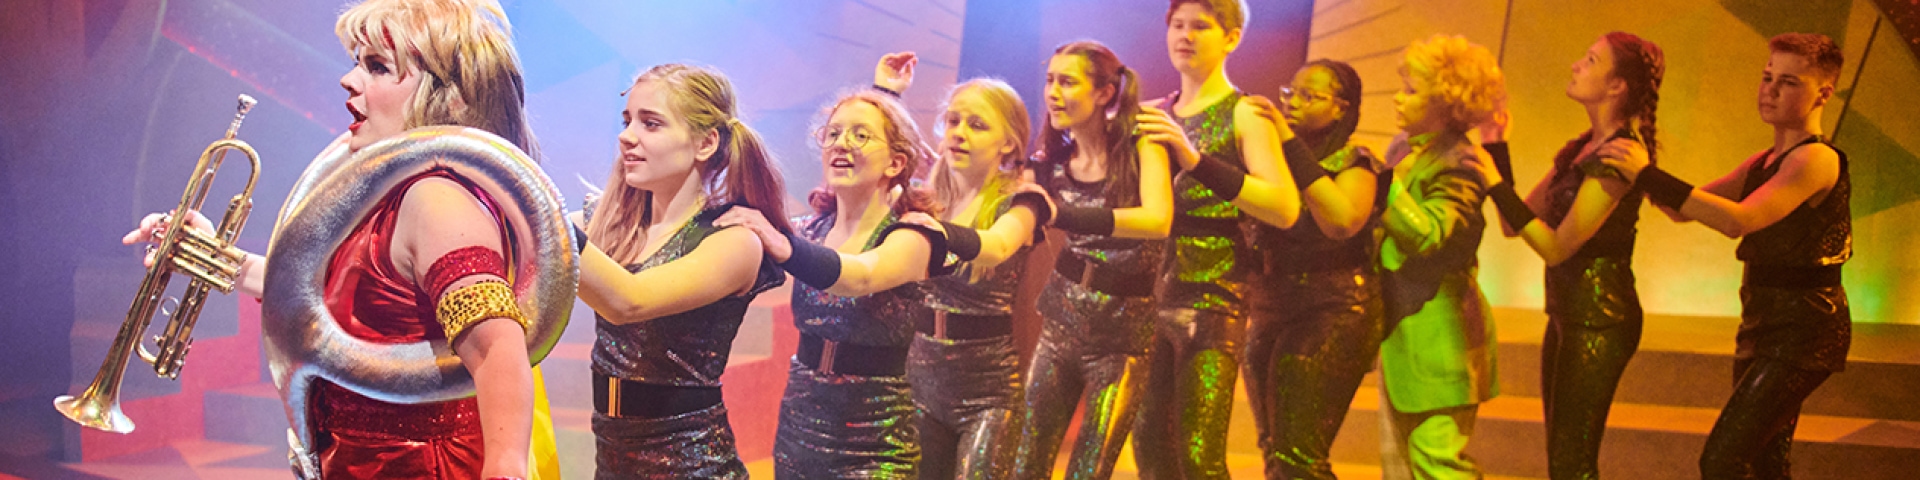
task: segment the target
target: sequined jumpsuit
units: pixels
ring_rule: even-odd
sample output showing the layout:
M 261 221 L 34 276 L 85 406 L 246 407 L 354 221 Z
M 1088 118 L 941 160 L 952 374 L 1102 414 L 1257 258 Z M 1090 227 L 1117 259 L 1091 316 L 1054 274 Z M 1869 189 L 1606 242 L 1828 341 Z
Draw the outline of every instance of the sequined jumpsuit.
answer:
M 792 360 L 787 386 L 782 401 L 774 449 L 776 478 L 806 478 L 908 479 L 917 477 L 916 465 L 921 457 L 915 407 L 905 375 L 861 375 L 813 368 L 801 359 L 802 352 Z M 895 368 L 904 372 L 904 353 L 915 335 L 911 313 L 926 296 L 920 283 L 910 283 L 885 291 L 859 297 L 840 297 L 798 281 L 793 288 L 791 306 L 796 326 L 802 335 L 833 342 L 847 350 L 865 348 L 903 352 Z M 804 225 L 797 234 L 815 242 L 823 241 L 835 223 L 835 215 L 823 214 L 797 223 Z M 891 213 L 865 242 L 864 249 L 877 247 L 886 228 L 899 220 Z
M 1174 179 L 1174 218 L 1168 241 L 1171 252 L 1164 260 L 1158 286 L 1160 302 L 1155 329 L 1155 344 L 1150 355 L 1150 382 L 1135 429 L 1134 452 L 1143 478 L 1226 478 L 1226 438 L 1246 329 L 1247 314 L 1246 297 L 1258 265 L 1243 228 L 1251 228 L 1239 209 L 1184 172 Z M 1242 94 L 1236 91 L 1191 117 L 1178 118 L 1192 144 L 1206 157 L 1245 170 L 1233 116 Z M 1177 103 L 1178 92 L 1166 104 Z
M 920 416 L 919 427 L 923 452 L 919 473 L 926 478 L 1004 479 L 1012 469 L 1018 431 L 1008 429 L 1020 400 L 1022 380 L 1019 361 L 1010 330 L 1015 292 L 1032 248 L 1028 245 L 975 280 L 976 266 L 964 263 L 956 272 L 925 281 L 929 291 L 927 306 L 914 313 L 919 326 L 910 351 L 907 375 Z M 1004 196 L 993 206 L 996 220 L 1013 208 L 1012 196 Z M 935 326 L 935 312 L 944 312 L 945 321 Z M 977 228 L 992 228 L 990 223 Z
M 1044 322 L 1041 335 L 1026 376 L 1024 417 L 1014 479 L 1049 478 L 1065 432 L 1077 407 L 1084 416 L 1066 474 L 1069 479 L 1109 478 L 1135 418 L 1137 399 L 1146 383 L 1145 358 L 1151 343 L 1155 304 L 1148 279 L 1157 278 L 1166 242 L 1068 233 L 1057 263 L 1036 304 Z M 1060 207 L 1125 208 L 1108 190 L 1110 180 L 1088 183 L 1072 179 L 1063 160 L 1040 171 L 1043 183 Z M 1137 185 L 1115 185 L 1119 188 L 1137 189 Z
M 1549 475 L 1555 479 L 1592 479 L 1598 477 L 1598 457 L 1612 399 L 1620 379 L 1638 345 L 1644 320 L 1631 265 L 1637 225 L 1643 197 L 1638 188 L 1627 192 L 1601 226 L 1571 258 L 1545 269 L 1545 311 L 1549 319 L 1541 349 L 1541 393 L 1546 423 Z M 1546 208 L 1539 217 L 1544 224 L 1555 229 L 1569 214 L 1582 183 L 1589 177 L 1615 174 L 1594 156 L 1575 158 L 1591 138 L 1591 131 L 1567 143 L 1554 158 L 1556 175 L 1546 181 Z
M 1738 332 L 1734 379 L 1735 390 L 1710 434 L 1700 462 L 1703 478 L 1789 478 L 1788 452 L 1802 401 L 1831 374 L 1843 370 L 1851 339 L 1851 317 L 1847 295 L 1840 281 L 1841 267 L 1851 257 L 1850 184 L 1848 160 L 1836 147 L 1840 164 L 1837 180 L 1817 205 L 1810 198 L 1778 222 L 1744 236 L 1735 253 L 1747 265 L 1741 293 L 1743 320 Z M 1821 141 L 1817 135 L 1778 154 L 1762 158 L 1769 164 L 1751 166 L 1740 196 L 1745 198 L 1777 174 L 1785 157 L 1795 149 Z
M 771 259 L 763 258 L 756 280 L 747 292 L 679 313 L 623 325 L 612 323 L 596 314 L 596 341 L 592 354 L 592 368 L 597 384 L 610 378 L 650 386 L 645 392 L 658 395 L 709 389 L 716 399 L 732 345 L 752 298 L 785 282 L 785 275 Z M 747 471 L 738 457 L 725 405 L 716 403 L 689 411 L 669 412 L 658 416 L 634 415 L 608 416 L 605 407 L 598 408 L 591 421 L 596 441 L 596 478 L 746 478 Z M 704 209 L 665 241 L 664 245 L 640 263 L 625 266 L 629 272 L 640 272 L 680 259 L 697 248 L 704 239 L 720 230 L 711 223 L 732 206 L 723 205 Z M 628 395 L 642 395 L 635 391 L 622 391 Z M 637 399 L 658 402 L 664 399 Z
M 1374 172 L 1378 181 L 1374 208 L 1365 225 L 1351 237 L 1337 240 L 1326 237 L 1308 209 L 1303 209 L 1299 224 L 1284 230 L 1260 223 L 1254 241 L 1263 271 L 1253 289 L 1245 366 L 1248 395 L 1269 479 L 1306 478 L 1332 479 L 1329 452 L 1363 376 L 1372 369 L 1384 332 L 1384 317 L 1373 232 L 1378 224 L 1390 176 L 1383 173 L 1384 164 L 1365 147 L 1349 146 L 1327 155 L 1319 164 L 1332 176 L 1353 168 Z

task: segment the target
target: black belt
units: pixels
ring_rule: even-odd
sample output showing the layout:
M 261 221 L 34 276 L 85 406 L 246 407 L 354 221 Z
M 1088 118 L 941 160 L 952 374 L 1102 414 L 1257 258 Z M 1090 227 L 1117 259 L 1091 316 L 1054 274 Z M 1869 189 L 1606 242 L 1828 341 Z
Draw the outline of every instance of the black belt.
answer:
M 664 418 L 701 410 L 721 404 L 723 400 L 722 390 L 718 387 L 692 387 L 651 384 L 622 379 L 595 372 L 593 376 L 594 407 L 597 412 L 612 417 Z
M 1841 264 L 1815 267 L 1796 267 L 1747 264 L 1744 276 L 1744 284 L 1750 286 L 1797 289 L 1806 289 L 1838 286 L 1842 284 Z
M 1063 252 L 1056 262 L 1055 271 L 1066 279 L 1073 281 L 1095 291 L 1118 297 L 1152 297 L 1155 278 L 1123 278 L 1119 275 L 1103 274 L 1103 269 L 1088 262 L 1077 256 Z
M 1306 251 L 1302 249 L 1286 253 L 1276 253 L 1282 258 L 1275 258 L 1270 265 L 1271 274 L 1279 276 L 1306 273 L 1315 273 L 1344 270 L 1370 266 L 1375 259 L 1367 249 L 1348 244 L 1341 247 L 1314 252 Z
M 802 333 L 796 356 L 804 366 L 821 373 L 876 377 L 905 375 L 908 348 L 861 345 L 836 342 L 808 333 Z
M 918 332 L 937 339 L 956 340 L 971 340 L 993 338 L 1012 335 L 1012 316 L 1004 314 L 986 315 L 972 315 L 953 313 L 937 309 L 930 315 L 921 317 L 915 326 Z

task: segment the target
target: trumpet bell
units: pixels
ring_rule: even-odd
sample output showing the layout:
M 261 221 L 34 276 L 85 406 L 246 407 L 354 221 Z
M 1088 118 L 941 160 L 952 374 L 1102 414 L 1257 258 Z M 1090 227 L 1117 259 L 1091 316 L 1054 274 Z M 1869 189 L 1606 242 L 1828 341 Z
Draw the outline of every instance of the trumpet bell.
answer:
M 79 397 L 63 395 L 54 399 L 54 405 L 57 410 L 71 420 L 83 426 L 114 433 L 126 434 L 134 430 L 135 425 L 121 410 L 117 402 L 103 401 L 90 390 Z

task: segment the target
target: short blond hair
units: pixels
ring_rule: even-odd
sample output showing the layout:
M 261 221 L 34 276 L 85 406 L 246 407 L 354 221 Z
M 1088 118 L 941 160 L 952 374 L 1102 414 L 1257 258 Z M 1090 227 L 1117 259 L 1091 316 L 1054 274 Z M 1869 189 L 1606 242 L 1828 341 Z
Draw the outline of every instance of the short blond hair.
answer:
M 1462 36 L 1436 35 L 1425 40 L 1416 41 L 1407 47 L 1400 69 L 1401 74 L 1425 80 L 1433 89 L 1428 104 L 1446 114 L 1446 129 L 1464 133 L 1487 119 L 1507 101 L 1504 79 L 1496 58 L 1486 48 L 1468 41 Z
M 336 22 L 336 35 L 350 53 L 362 47 L 391 59 L 402 72 L 414 67 L 424 74 L 406 112 L 406 128 L 436 125 L 459 125 L 485 130 L 507 139 L 538 160 L 532 133 L 526 122 L 524 82 L 517 53 L 510 40 L 511 25 L 496 0 L 368 0 L 344 10 Z M 455 110 L 455 98 L 465 106 Z

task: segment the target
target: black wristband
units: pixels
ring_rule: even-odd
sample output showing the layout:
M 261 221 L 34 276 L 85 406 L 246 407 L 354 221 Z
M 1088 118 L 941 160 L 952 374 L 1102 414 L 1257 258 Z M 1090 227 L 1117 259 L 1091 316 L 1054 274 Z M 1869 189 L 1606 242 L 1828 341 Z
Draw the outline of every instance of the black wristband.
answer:
M 1327 172 L 1319 163 L 1303 139 L 1296 137 L 1283 143 L 1282 148 L 1289 170 L 1298 189 L 1304 190 L 1320 178 L 1327 176 Z
M 583 254 L 588 244 L 588 238 L 586 232 L 576 224 L 569 223 L 577 253 Z
M 1520 198 L 1510 182 L 1503 182 L 1490 188 L 1489 193 L 1490 200 L 1494 203 L 1498 212 L 1509 227 L 1517 231 L 1522 229 L 1536 218 L 1528 205 Z
M 1673 210 L 1680 210 L 1682 206 L 1691 195 L 1695 187 L 1673 176 L 1653 165 L 1649 165 L 1640 172 L 1636 181 L 1647 194 L 1647 198 L 1656 204 L 1667 207 Z
M 788 234 L 787 239 L 790 244 L 792 252 L 790 257 L 780 265 L 797 280 L 817 289 L 826 290 L 837 282 L 841 272 L 841 259 L 835 250 L 816 244 L 792 234 Z
M 930 250 L 927 262 L 927 274 L 929 278 L 945 275 L 952 272 L 958 265 L 947 265 L 947 256 L 950 251 L 948 237 L 939 231 L 932 228 L 916 224 L 901 222 L 896 222 L 883 229 L 880 234 L 882 242 L 895 231 L 904 229 L 913 231 L 924 236 L 929 244 Z
M 973 261 L 981 251 L 981 240 L 977 230 L 972 228 L 948 222 L 942 221 L 949 249 L 960 261 Z
M 1112 210 L 1104 208 L 1090 207 L 1062 207 L 1058 212 L 1054 223 L 1055 227 L 1068 232 L 1102 236 L 1112 236 L 1115 226 L 1115 219 Z
M 1202 184 L 1212 190 L 1215 196 L 1223 200 L 1231 201 L 1237 197 L 1244 185 L 1246 175 L 1240 171 L 1219 160 L 1210 158 L 1203 158 L 1188 172 Z
M 1513 173 L 1509 144 L 1503 141 L 1484 144 L 1483 147 L 1489 154 L 1492 159 L 1497 170 L 1506 183 L 1512 184 L 1515 180 Z
M 902 97 L 902 93 L 880 85 L 876 83 L 872 85 L 872 88 L 876 90 L 887 94 L 897 99 Z

